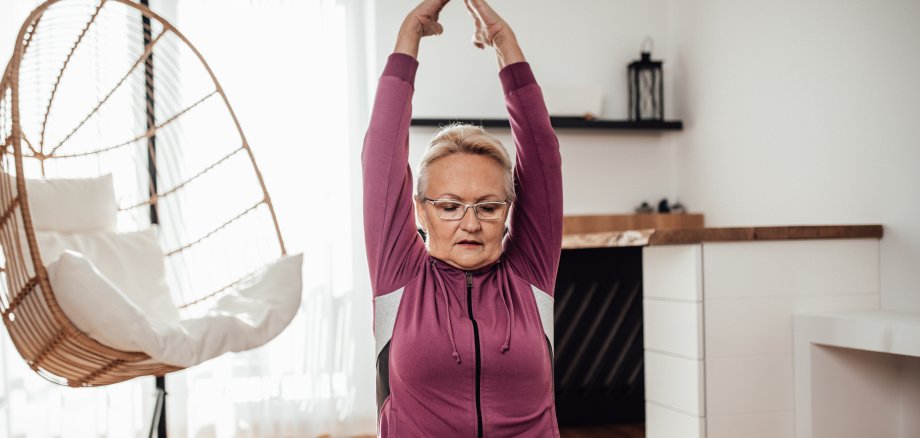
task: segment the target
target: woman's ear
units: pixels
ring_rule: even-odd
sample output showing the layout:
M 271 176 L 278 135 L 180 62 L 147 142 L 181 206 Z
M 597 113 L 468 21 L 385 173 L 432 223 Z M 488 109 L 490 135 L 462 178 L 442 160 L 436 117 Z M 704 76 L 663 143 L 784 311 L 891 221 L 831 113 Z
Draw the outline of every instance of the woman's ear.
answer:
M 415 209 L 418 228 L 417 230 L 423 241 L 427 244 L 427 240 L 429 227 L 427 219 L 427 213 L 424 209 L 424 203 L 420 201 L 416 196 L 415 199 Z
M 427 219 L 427 214 L 424 208 L 424 204 L 418 197 L 414 197 L 415 205 L 416 218 L 421 230 L 427 235 L 429 229 L 429 225 Z

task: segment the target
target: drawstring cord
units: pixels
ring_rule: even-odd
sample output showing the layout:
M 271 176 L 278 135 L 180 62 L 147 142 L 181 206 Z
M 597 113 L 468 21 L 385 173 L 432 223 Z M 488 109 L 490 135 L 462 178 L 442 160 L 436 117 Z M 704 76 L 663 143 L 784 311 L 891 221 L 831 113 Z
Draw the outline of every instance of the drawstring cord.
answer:
M 447 289 L 439 270 L 436 265 L 436 263 L 433 259 L 431 262 L 434 268 L 435 276 L 445 300 L 447 317 L 448 319 L 448 333 L 452 349 L 452 355 L 458 364 L 461 364 L 461 359 L 457 349 L 456 344 L 454 339 L 449 298 L 447 294 Z
M 504 343 L 501 349 L 501 353 L 503 354 L 510 349 L 510 345 L 513 322 L 514 315 L 510 310 L 507 299 L 505 297 L 506 291 L 510 290 L 506 283 L 507 278 L 502 278 L 500 284 L 501 290 L 498 292 L 501 298 L 505 309 L 507 325 L 506 335 Z M 501 277 L 505 277 L 504 273 Z
M 459 365 L 461 361 L 454 337 L 449 298 L 446 285 L 435 260 L 431 260 L 438 286 L 445 301 L 448 324 L 448 336 L 451 344 L 452 352 L 452 356 Z M 508 303 L 509 299 L 506 295 L 510 289 L 508 286 L 506 275 L 502 269 L 502 274 L 499 283 L 499 293 L 505 312 L 507 324 L 505 339 L 500 351 L 503 354 L 510 349 L 511 336 L 514 319 L 514 315 Z

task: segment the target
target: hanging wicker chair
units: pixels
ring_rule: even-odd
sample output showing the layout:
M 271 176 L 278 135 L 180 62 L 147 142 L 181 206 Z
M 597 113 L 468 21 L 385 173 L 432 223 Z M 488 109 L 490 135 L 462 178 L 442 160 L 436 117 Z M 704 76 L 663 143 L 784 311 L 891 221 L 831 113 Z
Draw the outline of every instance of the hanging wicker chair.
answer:
M 144 353 L 121 351 L 103 345 L 78 330 L 58 305 L 38 248 L 25 178 L 88 177 L 112 174 L 118 203 L 118 231 L 136 231 L 158 224 L 168 281 L 175 302 L 190 303 L 180 307 L 181 312 L 199 312 L 246 276 L 286 253 L 272 204 L 244 134 L 222 88 L 201 55 L 178 30 L 150 9 L 127 0 L 50 0 L 35 9 L 22 26 L 0 84 L 0 168 L 0 238 L 4 260 L 0 301 L 4 324 L 16 348 L 31 368 L 52 382 L 72 386 L 107 385 L 146 375 L 163 375 L 179 368 L 154 361 Z

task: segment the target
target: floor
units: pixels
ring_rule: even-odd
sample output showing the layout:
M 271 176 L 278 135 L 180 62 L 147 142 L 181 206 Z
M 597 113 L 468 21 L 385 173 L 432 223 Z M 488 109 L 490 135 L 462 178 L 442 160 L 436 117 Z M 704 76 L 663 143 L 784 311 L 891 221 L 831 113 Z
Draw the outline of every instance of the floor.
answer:
M 637 424 L 613 425 L 570 428 L 560 428 L 561 438 L 645 438 L 645 428 L 643 423 Z

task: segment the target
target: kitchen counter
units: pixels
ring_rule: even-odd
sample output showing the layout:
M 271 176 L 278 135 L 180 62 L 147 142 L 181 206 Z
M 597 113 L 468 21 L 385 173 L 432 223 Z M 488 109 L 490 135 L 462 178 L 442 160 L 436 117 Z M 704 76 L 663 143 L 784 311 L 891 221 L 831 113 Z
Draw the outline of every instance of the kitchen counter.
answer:
M 605 361 L 611 352 L 628 351 L 641 339 L 644 389 L 646 437 L 650 438 L 795 438 L 796 417 L 793 345 L 793 313 L 875 311 L 879 306 L 881 225 L 813 225 L 730 227 L 704 227 L 701 214 L 639 214 L 626 215 L 566 217 L 557 294 L 557 339 L 585 343 L 560 349 L 558 359 L 563 383 L 572 384 L 573 376 L 594 376 L 569 367 L 578 352 L 595 351 Z M 628 315 L 632 324 L 618 324 Z M 594 345 L 581 340 L 603 339 Z M 621 344 L 609 344 L 609 339 L 620 340 Z
M 801 226 L 657 230 L 649 236 L 649 242 L 642 250 L 647 438 L 800 438 L 795 432 L 796 415 L 794 367 L 793 314 L 804 313 L 873 311 L 879 308 L 880 261 L 879 250 L 882 227 L 877 225 L 847 225 L 839 226 Z M 877 428 L 878 434 L 822 434 L 813 436 L 842 438 L 890 435 Z M 608 248 L 612 252 L 631 248 Z M 866 418 L 853 415 L 855 422 Z
M 570 249 L 639 246 L 654 246 L 684 244 L 697 244 L 707 242 L 737 242 L 783 240 L 872 238 L 879 239 L 883 237 L 883 225 L 810 225 L 804 226 L 721 227 L 690 228 L 680 229 L 645 229 L 569 234 L 563 236 L 563 249 Z

